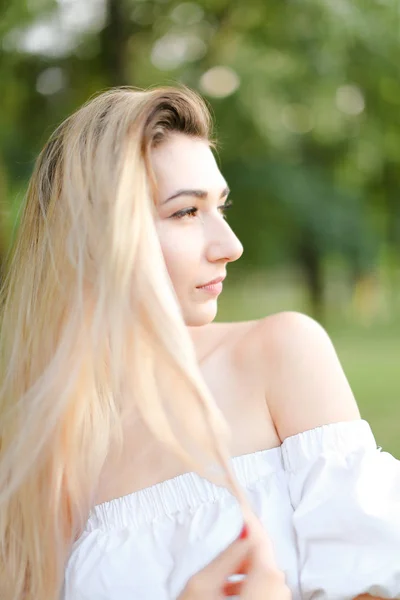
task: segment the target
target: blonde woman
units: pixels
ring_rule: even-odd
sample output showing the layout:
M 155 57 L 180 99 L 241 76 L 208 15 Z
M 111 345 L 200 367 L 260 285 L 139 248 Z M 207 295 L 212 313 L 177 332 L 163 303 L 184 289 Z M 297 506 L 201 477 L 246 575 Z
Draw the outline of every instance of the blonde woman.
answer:
M 154 600 L 211 598 L 239 591 L 243 598 L 287 597 L 282 571 L 294 598 L 348 599 L 367 592 L 389 598 L 400 595 L 400 550 L 399 467 L 393 458 L 378 451 L 368 424 L 360 419 L 358 409 L 329 338 L 317 324 L 300 314 L 278 314 L 256 322 L 213 324 L 227 264 L 239 258 L 243 249 L 224 218 L 229 202 L 227 184 L 217 166 L 211 149 L 209 113 L 201 99 L 187 89 L 157 89 L 143 92 L 120 88 L 96 97 L 66 120 L 54 133 L 39 157 L 30 185 L 2 299 L 0 425 L 0 598 L 9 600 L 71 600 Z M 220 570 L 229 545 L 245 553 L 244 563 Z M 254 512 L 272 537 L 277 567 Z M 230 582 L 230 574 L 248 573 L 243 584 Z M 246 522 L 249 538 L 235 540 Z

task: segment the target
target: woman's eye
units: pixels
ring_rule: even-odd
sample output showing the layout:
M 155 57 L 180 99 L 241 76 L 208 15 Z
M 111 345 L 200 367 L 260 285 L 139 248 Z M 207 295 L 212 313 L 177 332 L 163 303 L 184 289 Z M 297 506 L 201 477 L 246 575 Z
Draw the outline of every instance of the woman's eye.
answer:
M 195 217 L 198 212 L 198 208 L 194 207 L 189 207 L 176 212 L 172 216 L 171 214 L 171 218 L 181 219 L 186 217 L 191 218 Z M 232 201 L 230 200 L 218 207 L 218 211 L 225 217 L 228 210 L 232 205 Z
M 219 206 L 218 208 L 222 215 L 225 217 L 227 212 L 232 206 L 233 205 L 232 200 L 227 200 L 224 205 Z
M 184 209 L 178 211 L 172 215 L 173 218 L 177 218 L 179 219 L 187 216 L 190 217 L 194 217 L 198 211 L 199 210 L 195 207 L 192 207 Z

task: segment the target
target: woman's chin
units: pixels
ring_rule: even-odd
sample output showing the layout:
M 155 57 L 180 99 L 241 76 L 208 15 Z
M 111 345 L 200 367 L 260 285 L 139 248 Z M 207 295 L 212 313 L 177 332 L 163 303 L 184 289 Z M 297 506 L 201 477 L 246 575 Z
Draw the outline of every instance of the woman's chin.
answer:
M 185 310 L 184 315 L 184 319 L 187 326 L 196 327 L 203 326 L 208 324 L 212 322 L 215 318 L 217 314 L 217 301 L 213 302 L 209 302 L 201 306 L 197 305 L 189 310 Z

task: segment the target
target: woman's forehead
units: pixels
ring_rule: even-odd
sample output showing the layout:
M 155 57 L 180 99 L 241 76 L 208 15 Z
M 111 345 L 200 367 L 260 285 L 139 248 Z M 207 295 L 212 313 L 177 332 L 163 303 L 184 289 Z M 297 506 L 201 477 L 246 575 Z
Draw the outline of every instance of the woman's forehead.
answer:
M 227 185 L 219 169 L 214 156 L 207 142 L 203 140 L 182 134 L 172 134 L 170 138 L 152 151 L 152 163 L 160 196 L 169 197 L 179 189 L 203 189 L 209 192 L 220 191 Z

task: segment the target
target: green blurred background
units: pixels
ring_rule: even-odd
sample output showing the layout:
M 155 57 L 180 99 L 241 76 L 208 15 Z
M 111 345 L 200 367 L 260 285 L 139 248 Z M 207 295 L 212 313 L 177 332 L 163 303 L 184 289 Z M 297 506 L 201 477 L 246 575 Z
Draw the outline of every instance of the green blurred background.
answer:
M 127 84 L 142 87 L 182 82 L 200 91 L 210 103 L 215 118 L 221 168 L 230 185 L 234 204 L 229 220 L 246 248 L 242 259 L 230 269 L 226 291 L 220 301 L 220 320 L 252 319 L 282 310 L 299 310 L 312 315 L 328 328 L 365 417 L 371 422 L 379 444 L 400 457 L 400 205 L 398 198 L 400 175 L 400 0 L 199 0 L 195 2 L 160 0 L 8 0 L 0 6 L 1 80 L 0 115 L 0 266 L 4 263 L 35 156 L 56 124 L 96 92 L 111 86 Z

